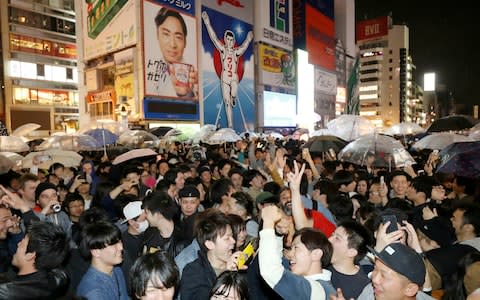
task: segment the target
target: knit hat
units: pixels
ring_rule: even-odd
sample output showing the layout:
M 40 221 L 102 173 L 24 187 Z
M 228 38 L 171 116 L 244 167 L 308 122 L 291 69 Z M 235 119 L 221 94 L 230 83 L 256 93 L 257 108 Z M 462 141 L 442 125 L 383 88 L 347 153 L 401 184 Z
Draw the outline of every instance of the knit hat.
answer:
M 54 184 L 47 182 L 40 182 L 42 183 L 38 184 L 35 190 L 35 200 L 38 200 L 42 192 L 48 189 L 52 189 L 56 191 L 56 187 Z

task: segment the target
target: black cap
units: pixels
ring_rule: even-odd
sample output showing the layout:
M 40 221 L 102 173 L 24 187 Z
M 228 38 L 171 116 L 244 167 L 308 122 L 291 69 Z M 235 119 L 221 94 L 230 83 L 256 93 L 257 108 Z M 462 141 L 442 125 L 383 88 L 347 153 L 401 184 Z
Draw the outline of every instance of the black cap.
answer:
M 200 175 L 204 172 L 206 171 L 211 172 L 211 170 L 209 166 L 207 165 L 203 165 L 201 166 L 197 169 L 197 173 Z
M 181 198 L 186 197 L 200 197 L 200 194 L 198 190 L 195 186 L 191 185 L 187 185 L 178 192 L 178 196 Z
M 372 247 L 368 247 L 371 252 L 388 267 L 407 278 L 412 282 L 422 286 L 424 283 L 426 272 L 425 266 L 421 255 L 416 252 L 411 248 L 401 243 L 391 243 L 384 248 L 381 252 L 377 252 Z
M 47 182 L 42 182 L 38 184 L 35 190 L 35 199 L 38 200 L 41 193 L 46 190 L 48 189 L 52 189 L 56 191 L 57 190 L 55 185 L 51 183 Z

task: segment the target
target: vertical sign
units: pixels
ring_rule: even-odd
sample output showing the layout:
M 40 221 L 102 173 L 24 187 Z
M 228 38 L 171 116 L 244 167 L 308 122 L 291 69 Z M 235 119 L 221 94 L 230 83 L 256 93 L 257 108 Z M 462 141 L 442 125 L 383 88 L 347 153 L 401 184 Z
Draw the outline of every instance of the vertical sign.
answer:
M 252 10 L 246 10 L 246 5 L 251 4 L 251 1 L 217 1 L 204 1 L 216 9 L 202 5 L 202 37 L 203 57 L 202 61 L 203 77 L 203 88 L 204 122 L 208 124 L 214 124 L 221 127 L 230 127 L 239 132 L 253 129 L 255 118 L 254 78 L 253 71 L 254 66 L 253 57 L 253 26 L 244 20 L 248 19 L 252 21 Z M 232 16 L 234 14 L 242 19 Z M 215 9 L 223 10 L 221 12 Z

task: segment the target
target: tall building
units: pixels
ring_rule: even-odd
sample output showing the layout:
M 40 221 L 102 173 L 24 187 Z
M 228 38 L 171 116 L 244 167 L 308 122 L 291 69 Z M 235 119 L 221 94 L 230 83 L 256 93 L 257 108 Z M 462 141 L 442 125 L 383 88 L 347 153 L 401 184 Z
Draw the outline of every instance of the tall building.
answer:
M 414 101 L 416 88 L 413 79 L 413 71 L 415 67 L 409 53 L 409 28 L 404 25 L 393 25 L 390 17 L 385 16 L 374 19 L 357 22 L 357 43 L 360 59 L 358 92 L 360 101 L 360 115 L 370 119 L 377 127 L 388 127 L 397 123 L 416 119 L 416 116 L 411 116 L 412 104 L 418 105 L 419 101 Z
M 74 0 L 8 0 L 0 2 L 0 23 L 2 39 L 2 50 L 4 90 L 3 97 L 0 97 L 0 116 L 4 113 L 7 127 L 12 130 L 26 123 L 37 123 L 41 125 L 40 130 L 47 134 L 53 131 L 62 131 L 75 130 L 78 126 L 78 84 L 76 34 Z

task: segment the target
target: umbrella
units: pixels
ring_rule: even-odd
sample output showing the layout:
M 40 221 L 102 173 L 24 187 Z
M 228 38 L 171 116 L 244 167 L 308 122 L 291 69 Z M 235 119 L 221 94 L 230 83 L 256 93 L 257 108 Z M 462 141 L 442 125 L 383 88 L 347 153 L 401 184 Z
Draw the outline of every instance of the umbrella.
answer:
M 319 129 L 315 131 L 310 135 L 313 137 L 318 136 L 327 135 L 331 136 L 334 135 L 332 132 L 325 128 L 321 128 L 323 129 Z
M 22 138 L 15 136 L 0 136 L 0 151 L 5 152 L 22 152 L 29 151 L 30 147 L 22 140 Z
M 200 141 L 205 142 L 216 130 L 217 129 L 215 125 L 211 124 L 206 124 L 203 126 L 193 135 L 192 140 L 194 144 L 198 144 Z
M 101 143 L 96 140 L 92 137 L 88 135 L 84 134 L 65 134 L 63 135 L 59 135 L 51 136 L 36 148 L 37 151 L 42 151 L 50 149 L 57 149 L 75 151 L 89 151 L 96 150 L 102 147 Z
M 232 129 L 230 128 L 222 128 L 212 134 L 205 142 L 209 144 L 221 144 L 227 142 L 235 142 L 243 139 Z
M 195 134 L 195 133 L 192 128 L 186 127 L 184 128 L 175 128 L 168 131 L 163 137 L 163 139 L 167 139 L 166 140 L 171 142 L 175 141 L 182 142 L 186 141 L 192 138 Z
M 454 133 L 446 132 L 441 133 L 435 133 L 424 137 L 412 145 L 412 149 L 432 149 L 432 150 L 436 149 L 440 150 L 453 143 L 458 142 L 464 142 L 473 141 L 468 137 Z
M 32 152 L 25 156 L 25 157 L 22 161 L 22 168 L 29 168 L 33 166 L 33 161 L 35 157 L 42 163 L 38 167 L 42 169 L 47 169 L 54 163 L 60 163 L 67 167 L 78 167 L 80 164 L 83 158 L 81 155 L 74 151 L 55 149 L 52 149 L 43 151 Z
M 267 132 L 261 135 L 261 137 L 265 138 L 270 137 L 277 139 L 284 139 L 284 136 L 280 133 L 273 131 L 269 132 Z
M 150 148 L 157 147 L 159 143 L 158 137 L 147 131 L 143 130 L 128 130 L 120 135 L 117 141 L 117 143 L 125 146 L 129 146 L 137 148 L 146 148 L 144 147 Z
M 118 135 L 124 132 L 128 129 L 125 125 L 124 123 L 117 121 L 109 119 L 102 119 L 98 120 L 94 120 L 90 122 L 83 126 L 79 132 L 82 133 L 89 130 L 99 128 L 106 129 Z
M 256 133 L 251 131 L 246 131 L 239 134 L 239 136 L 243 139 L 247 139 L 252 140 L 253 138 L 257 138 L 260 136 Z
M 388 167 L 389 169 L 398 167 L 402 167 L 408 164 L 412 164 L 416 163 L 410 154 L 399 141 L 389 136 L 380 134 L 371 134 L 359 138 L 356 140 L 350 143 L 342 149 L 338 155 L 339 160 L 347 161 L 359 165 L 363 165 L 365 164 L 368 153 L 373 153 L 376 158 L 373 165 L 379 167 Z
M 103 145 L 108 145 L 113 144 L 117 141 L 118 137 L 116 134 L 109 130 L 107 129 L 98 128 L 94 129 L 91 129 L 83 133 L 92 137 Z
M 365 118 L 357 115 L 352 115 L 347 114 L 339 116 L 339 117 L 328 122 L 327 125 L 328 130 L 332 132 L 332 134 L 341 138 L 347 141 L 351 141 L 356 139 L 363 135 L 371 134 L 375 132 L 375 125 Z
M 148 148 L 144 148 L 146 149 L 134 149 L 120 155 L 115 158 L 112 163 L 113 165 L 117 165 L 131 160 L 143 158 L 144 159 L 148 159 L 152 157 L 152 156 L 156 156 L 158 153 Z
M 156 127 L 149 129 L 149 132 L 160 138 L 161 137 L 166 136 L 164 135 L 172 129 L 173 129 L 172 127 L 168 126 L 158 126 L 160 127 Z
M 384 133 L 391 136 L 396 135 L 403 135 L 401 136 L 408 135 L 412 135 L 418 133 L 425 132 L 425 129 L 423 128 L 419 125 L 415 123 L 411 122 L 402 122 L 397 124 L 396 124 L 387 129 Z
M 20 126 L 13 131 L 11 135 L 20 137 L 25 136 L 36 130 L 41 127 L 41 125 L 36 123 L 27 123 Z
M 349 143 L 335 136 L 329 135 L 323 135 L 321 136 L 316 136 L 311 138 L 305 143 L 304 148 L 308 148 L 310 152 L 327 152 L 332 149 L 337 153 Z
M 9 159 L 14 162 L 15 165 L 20 165 L 22 161 L 25 158 L 21 155 L 13 152 L 0 152 L 0 156 L 1 155 Z
M 478 155 L 480 148 L 480 142 L 466 142 L 454 143 L 448 146 L 439 153 L 440 161 L 437 167 L 437 172 L 452 174 L 474 178 L 480 177 L 480 159 Z
M 9 172 L 9 171 L 15 164 L 12 160 L 6 157 L 7 156 L 0 155 L 0 174 L 5 174 Z
M 435 120 L 430 126 L 427 130 L 427 132 L 433 132 L 454 131 L 458 131 L 471 128 L 475 124 L 469 117 L 458 115 L 448 116 Z
M 470 138 L 475 141 L 480 141 L 480 129 L 476 129 L 476 130 L 471 131 L 469 135 Z

